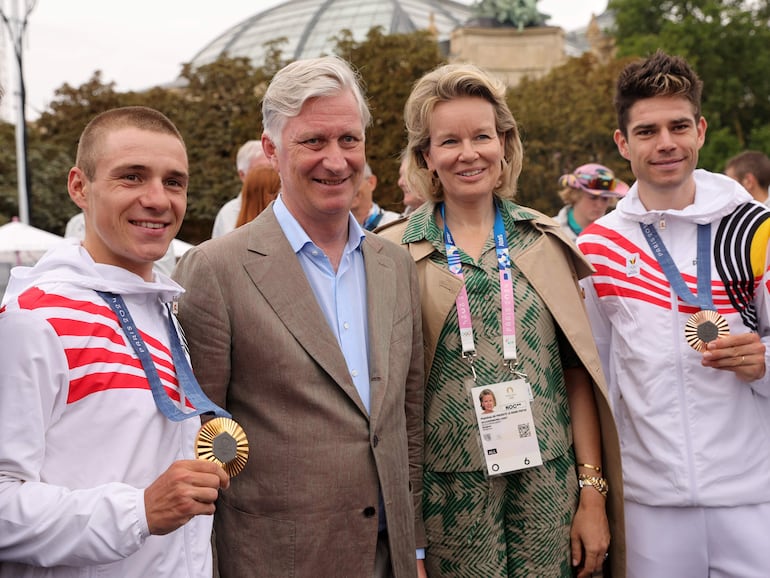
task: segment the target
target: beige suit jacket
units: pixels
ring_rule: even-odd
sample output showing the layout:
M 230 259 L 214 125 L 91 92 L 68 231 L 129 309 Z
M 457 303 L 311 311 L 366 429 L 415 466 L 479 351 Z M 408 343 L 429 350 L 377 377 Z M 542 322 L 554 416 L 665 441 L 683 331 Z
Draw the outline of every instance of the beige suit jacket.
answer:
M 421 511 L 423 432 L 423 355 L 419 293 L 414 263 L 403 249 L 368 233 L 362 246 L 367 280 L 371 414 L 367 413 L 350 376 L 346 362 L 299 263 L 270 207 L 251 223 L 188 252 L 179 264 L 174 277 L 187 291 L 179 303 L 179 318 L 187 337 L 195 373 L 207 395 L 234 415 L 249 437 L 250 455 L 245 469 L 220 496 L 215 517 L 216 548 L 221 578 L 346 576 L 356 578 L 372 575 L 378 531 L 378 489 L 384 500 L 394 577 L 400 578 L 416 575 L 415 548 L 426 546 Z
M 612 535 L 610 548 L 612 577 L 625 577 L 625 542 L 622 473 L 618 434 L 608 399 L 606 383 L 577 280 L 594 272 L 590 265 L 578 250 L 563 234 L 555 221 L 528 208 L 537 217 L 531 222 L 542 234 L 538 241 L 520 253 L 511 247 L 511 258 L 541 297 L 592 378 L 601 427 L 604 472 L 611 489 L 608 499 L 607 507 Z M 444 322 L 454 306 L 462 286 L 462 282 L 445 267 L 440 267 L 427 258 L 435 249 L 427 240 L 405 246 L 416 262 L 421 289 L 424 325 L 426 373 L 430 368 Z M 401 242 L 407 221 L 400 221 L 377 231 L 380 235 L 395 242 Z

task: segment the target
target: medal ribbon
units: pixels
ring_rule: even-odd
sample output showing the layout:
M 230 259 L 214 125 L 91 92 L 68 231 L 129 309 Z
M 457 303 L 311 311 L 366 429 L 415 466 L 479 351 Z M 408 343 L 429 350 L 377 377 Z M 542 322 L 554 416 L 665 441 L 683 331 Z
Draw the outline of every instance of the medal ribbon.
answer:
M 496 203 L 495 211 L 494 234 L 500 283 L 503 350 L 504 361 L 514 367 L 516 360 L 515 309 L 510 259 L 506 233 L 501 213 Z M 463 285 L 456 301 L 463 357 L 469 357 L 475 355 L 475 346 L 470 309 L 458 247 L 457 247 L 446 223 L 444 203 L 439 206 L 444 226 L 444 239 L 449 270 L 462 281 Z
M 168 308 L 168 327 L 171 353 L 177 376 L 182 405 L 187 398 L 195 409 L 189 412 L 184 412 L 174 404 L 164 390 L 158 372 L 147 347 L 134 323 L 125 303 L 120 295 L 106 292 L 96 291 L 116 315 L 132 347 L 140 360 L 148 380 L 153 397 L 157 407 L 168 419 L 176 422 L 205 413 L 212 413 L 216 416 L 230 418 L 230 414 L 212 402 L 201 389 L 193 373 L 181 344 L 171 312 Z
M 696 306 L 703 310 L 716 310 L 712 296 L 710 266 L 710 251 L 711 227 L 710 223 L 698 225 L 697 240 L 697 286 L 698 296 L 694 295 L 687 286 L 656 230 L 652 225 L 640 223 L 641 229 L 662 270 L 669 282 L 671 287 L 682 301 L 690 305 Z

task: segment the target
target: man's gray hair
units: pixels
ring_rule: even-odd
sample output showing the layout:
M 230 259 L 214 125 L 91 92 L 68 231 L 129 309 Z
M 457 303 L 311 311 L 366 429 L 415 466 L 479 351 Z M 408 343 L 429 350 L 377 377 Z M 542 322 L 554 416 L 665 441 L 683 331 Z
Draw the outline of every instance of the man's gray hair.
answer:
M 265 155 L 260 140 L 249 140 L 240 147 L 237 154 L 236 161 L 237 170 L 245 175 L 248 171 L 253 160 L 257 159 Z
M 298 115 L 306 101 L 313 98 L 336 96 L 343 91 L 350 90 L 354 96 L 359 108 L 362 124 L 365 129 L 370 123 L 371 115 L 357 74 L 347 62 L 336 56 L 327 56 L 318 58 L 301 60 L 291 63 L 275 74 L 263 98 L 262 111 L 264 132 L 276 146 L 280 145 L 281 133 L 287 120 Z

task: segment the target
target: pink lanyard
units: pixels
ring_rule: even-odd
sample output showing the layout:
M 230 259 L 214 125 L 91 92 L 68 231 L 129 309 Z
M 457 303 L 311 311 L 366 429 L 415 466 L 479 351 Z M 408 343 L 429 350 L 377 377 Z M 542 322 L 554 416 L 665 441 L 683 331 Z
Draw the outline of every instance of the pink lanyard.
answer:
M 515 326 L 515 311 L 510 258 L 505 229 L 500 210 L 496 203 L 495 212 L 494 234 L 500 283 L 503 350 L 504 364 L 514 373 L 517 360 Z M 446 223 L 444 203 L 441 203 L 439 207 L 444 225 L 444 240 L 449 270 L 464 283 L 456 299 L 456 304 L 462 349 L 462 357 L 469 361 L 475 382 L 476 374 L 473 365 L 476 352 L 469 302 L 458 248 L 455 243 Z

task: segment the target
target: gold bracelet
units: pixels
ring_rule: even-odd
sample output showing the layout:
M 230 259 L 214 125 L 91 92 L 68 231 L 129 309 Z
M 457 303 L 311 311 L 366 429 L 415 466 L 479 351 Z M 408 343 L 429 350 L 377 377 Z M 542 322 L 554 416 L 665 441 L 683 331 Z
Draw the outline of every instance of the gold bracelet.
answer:
M 596 466 L 591 464 L 583 463 L 579 464 L 578 465 L 577 463 L 578 467 L 582 467 L 594 470 L 595 471 L 601 475 L 602 469 L 600 466 Z
M 581 489 L 586 486 L 593 486 L 600 494 L 606 498 L 609 490 L 607 481 L 604 477 L 591 476 L 583 474 L 579 474 L 578 477 L 579 486 Z

